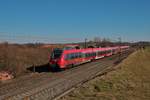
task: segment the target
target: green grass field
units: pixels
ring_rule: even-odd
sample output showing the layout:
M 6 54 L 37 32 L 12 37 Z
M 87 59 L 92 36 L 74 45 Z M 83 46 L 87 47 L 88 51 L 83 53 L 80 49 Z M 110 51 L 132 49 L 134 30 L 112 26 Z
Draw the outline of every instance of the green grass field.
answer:
M 106 75 L 101 77 L 97 77 L 97 78 L 91 81 L 84 84 L 83 86 L 76 89 L 72 92 L 70 93 L 66 96 L 60 99 L 65 100 L 150 100 L 150 48 L 146 48 L 145 50 L 139 50 L 133 53 L 126 59 L 120 64 L 118 65 L 118 69 L 109 73 Z

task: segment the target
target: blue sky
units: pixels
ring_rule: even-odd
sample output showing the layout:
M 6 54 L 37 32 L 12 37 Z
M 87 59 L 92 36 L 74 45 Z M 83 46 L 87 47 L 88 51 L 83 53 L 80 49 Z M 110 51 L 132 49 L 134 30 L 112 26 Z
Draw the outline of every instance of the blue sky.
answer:
M 71 42 L 82 41 L 86 38 L 91 39 L 94 37 L 99 37 L 104 38 L 102 37 L 110 38 L 113 40 L 117 40 L 118 37 L 121 37 L 123 41 L 131 41 L 150 40 L 150 0 L 0 0 L 0 41 L 21 42 L 48 42 L 52 43 L 59 42 Z

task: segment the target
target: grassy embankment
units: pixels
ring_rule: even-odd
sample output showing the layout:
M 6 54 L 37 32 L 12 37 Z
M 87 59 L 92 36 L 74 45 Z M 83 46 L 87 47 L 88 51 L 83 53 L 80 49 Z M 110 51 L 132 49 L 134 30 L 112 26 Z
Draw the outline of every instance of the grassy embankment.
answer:
M 86 83 L 81 87 L 76 89 L 72 92 L 70 93 L 66 96 L 60 99 L 67 100 L 150 100 L 150 48 L 146 48 L 145 50 L 140 50 L 132 54 L 120 64 L 117 66 L 119 67 L 117 70 L 113 71 L 102 77 L 99 77 L 87 83 Z

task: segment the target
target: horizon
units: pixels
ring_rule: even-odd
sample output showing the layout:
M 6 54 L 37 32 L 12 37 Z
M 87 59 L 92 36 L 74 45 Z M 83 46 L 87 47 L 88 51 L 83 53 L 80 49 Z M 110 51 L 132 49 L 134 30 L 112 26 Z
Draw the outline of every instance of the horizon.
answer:
M 18 43 L 22 44 L 23 43 L 62 43 L 83 42 L 85 38 L 91 41 L 94 37 L 107 38 L 113 41 L 118 41 L 118 38 L 121 37 L 122 41 L 129 42 L 150 41 L 150 15 L 149 11 L 150 7 L 150 1 L 146 0 L 139 1 L 135 0 L 108 0 L 110 1 L 102 0 L 62 0 L 64 1 L 58 0 L 26 0 L 22 1 L 16 0 L 11 1 L 0 1 L 0 10 L 1 14 L 0 19 L 0 42 Z

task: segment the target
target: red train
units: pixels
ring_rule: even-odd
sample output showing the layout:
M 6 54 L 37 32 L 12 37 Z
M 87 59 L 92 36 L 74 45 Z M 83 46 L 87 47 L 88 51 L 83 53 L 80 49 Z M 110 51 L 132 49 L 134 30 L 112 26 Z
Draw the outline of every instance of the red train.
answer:
M 56 68 L 64 69 L 66 68 L 73 67 L 73 66 L 81 64 L 92 61 L 96 59 L 99 59 L 104 57 L 114 55 L 112 54 L 117 54 L 119 52 L 123 52 L 129 49 L 129 46 L 120 46 L 116 47 L 111 47 L 99 48 L 95 48 L 79 49 L 69 49 L 71 48 L 64 50 L 66 49 L 58 49 L 58 48 L 53 50 L 53 52 L 51 54 L 49 61 L 51 67 L 55 69 Z

